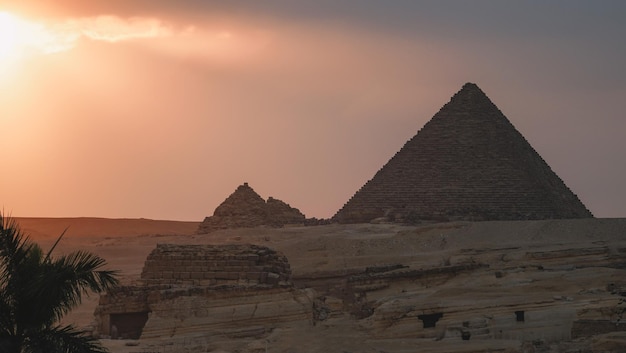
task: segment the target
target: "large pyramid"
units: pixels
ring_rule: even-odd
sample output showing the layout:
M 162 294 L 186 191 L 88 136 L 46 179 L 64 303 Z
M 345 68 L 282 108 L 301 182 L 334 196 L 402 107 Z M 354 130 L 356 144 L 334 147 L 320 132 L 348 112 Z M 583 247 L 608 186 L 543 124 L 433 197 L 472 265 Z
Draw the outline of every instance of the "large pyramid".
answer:
M 512 220 L 582 218 L 593 217 L 591 213 L 530 145 L 476 84 L 466 83 L 445 106 L 376 173 L 334 216 L 333 220 L 342 223 L 362 223 L 383 217 L 387 220 L 405 222 L 461 220 Z

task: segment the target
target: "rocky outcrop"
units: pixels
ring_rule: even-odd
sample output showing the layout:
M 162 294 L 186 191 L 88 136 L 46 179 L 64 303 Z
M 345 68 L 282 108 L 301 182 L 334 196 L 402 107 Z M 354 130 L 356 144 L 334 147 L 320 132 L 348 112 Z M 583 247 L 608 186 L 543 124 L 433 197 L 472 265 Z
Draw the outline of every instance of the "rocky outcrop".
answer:
M 146 259 L 140 286 L 122 288 L 103 297 L 98 310 L 100 334 L 116 325 L 118 336 L 139 337 L 143 352 L 198 352 L 216 351 L 249 353 L 305 351 L 310 352 L 408 352 L 412 351 L 458 353 L 491 352 L 525 353 L 624 352 L 626 345 L 626 220 L 580 219 L 518 222 L 455 222 L 410 227 L 393 224 L 331 225 L 316 230 L 306 227 L 275 229 L 244 229 L 219 233 L 229 240 L 235 234 L 260 243 L 272 243 L 272 249 L 259 245 L 197 246 L 159 245 Z M 266 271 L 267 276 L 248 275 Z
M 242 228 L 247 228 L 261 226 L 266 226 L 281 227 L 287 224 L 303 224 L 305 221 L 305 216 L 297 209 L 280 200 L 270 197 L 268 198 L 267 202 L 250 187 L 247 182 L 237 188 L 226 200 L 215 209 L 213 216 L 206 217 L 197 230 L 197 234 L 205 234 L 219 229 Z
M 287 288 L 260 288 L 250 289 L 232 288 L 226 289 L 221 289 L 187 293 L 151 303 L 151 313 L 141 336 L 143 339 L 200 334 L 205 335 L 204 339 L 212 337 L 227 337 L 231 339 L 252 338 L 264 337 L 278 327 L 287 326 L 295 322 L 309 322 L 312 315 L 312 303 L 306 292 Z
M 608 347 L 607 352 L 620 352 L 625 349 L 626 313 L 626 250 L 623 236 L 625 221 L 594 221 L 592 227 L 583 227 L 583 221 L 561 221 L 521 222 L 505 230 L 510 239 L 485 238 L 484 234 L 494 234 L 498 222 L 445 224 L 417 228 L 404 235 L 421 239 L 409 245 L 418 255 L 416 259 L 408 254 L 396 257 L 399 262 L 362 267 L 354 266 L 335 271 L 294 271 L 293 282 L 299 287 L 311 287 L 324 296 L 342 298 L 344 307 L 373 341 L 379 342 L 416 340 L 423 351 L 442 352 L 469 352 L 496 351 L 519 352 L 594 352 L 597 341 Z M 365 258 L 376 259 L 374 250 L 368 252 L 362 241 L 356 238 L 352 243 L 353 253 Z M 396 235 L 385 244 L 404 243 L 407 238 Z M 325 249 L 324 243 L 316 243 L 314 250 Z M 544 234 L 552 239 L 546 244 L 539 234 Z M 590 240 L 583 242 L 578 241 L 583 233 Z M 377 248 L 377 243 L 370 239 L 370 247 Z
M 293 320 L 305 320 L 311 316 L 312 304 L 306 292 L 295 290 L 290 281 L 291 271 L 286 258 L 272 249 L 254 245 L 217 245 L 213 246 L 160 244 L 150 254 L 146 260 L 141 277 L 142 285 L 120 287 L 102 296 L 95 313 L 97 320 L 96 335 L 126 338 L 143 338 L 211 332 L 217 335 L 255 335 L 268 332 L 278 323 L 284 323 Z

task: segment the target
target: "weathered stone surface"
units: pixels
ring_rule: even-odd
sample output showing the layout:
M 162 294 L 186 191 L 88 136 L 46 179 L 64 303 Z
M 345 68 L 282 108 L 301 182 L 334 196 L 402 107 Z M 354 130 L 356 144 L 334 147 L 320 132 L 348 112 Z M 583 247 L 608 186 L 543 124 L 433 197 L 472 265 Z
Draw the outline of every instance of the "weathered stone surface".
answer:
M 142 281 L 148 286 L 161 285 L 194 286 L 238 285 L 269 285 L 274 286 L 282 282 L 289 283 L 291 273 L 288 261 L 284 256 L 269 248 L 255 245 L 216 245 L 212 246 L 190 245 L 158 244 L 146 260 L 141 276 Z
M 146 260 L 141 276 L 142 286 L 123 286 L 101 296 L 99 305 L 96 311 L 97 325 L 96 334 L 128 338 L 157 337 L 165 332 L 169 333 L 182 327 L 184 332 L 204 331 L 213 326 L 219 326 L 219 330 L 245 327 L 243 323 L 233 324 L 235 309 L 245 313 L 241 319 L 256 327 L 270 322 L 285 321 L 292 317 L 303 319 L 310 315 L 311 307 L 304 305 L 306 295 L 293 289 L 290 281 L 291 271 L 285 256 L 269 248 L 255 245 L 184 245 L 158 244 Z M 273 314 L 268 307 L 282 307 L 280 315 Z M 184 325 L 179 322 L 187 320 Z
M 254 242 L 267 243 L 290 259 L 291 281 L 276 286 L 238 283 L 203 287 L 190 285 L 157 285 L 142 291 L 142 286 L 125 288 L 127 294 L 103 297 L 102 307 L 115 307 L 131 321 L 137 323 L 145 320 L 140 346 L 142 352 L 298 352 L 434 352 L 458 353 L 491 352 L 525 353 L 624 352 L 626 347 L 624 325 L 626 306 L 626 219 L 586 219 L 509 222 L 453 222 L 409 227 L 396 224 L 329 225 L 321 228 L 303 227 L 241 229 L 218 232 L 213 239 L 195 236 L 186 241 L 227 241 L 236 235 Z M 226 247 L 222 252 L 228 267 L 234 253 Z M 120 301 L 135 290 L 135 300 Z
M 475 84 L 468 83 L 411 139 L 334 215 L 333 220 L 343 223 L 363 223 L 375 220 L 414 223 L 422 221 L 477 220 L 511 220 L 585 218 L 592 216 L 579 199 L 562 181 L 501 112 Z
M 522 345 L 509 351 L 514 352 L 542 351 L 547 352 L 567 352 L 591 344 L 586 339 L 593 335 L 616 334 L 625 330 L 622 318 L 625 312 L 624 251 L 622 247 L 624 240 L 607 242 L 606 239 L 618 239 L 624 231 L 624 222 L 597 221 L 592 228 L 577 229 L 578 221 L 522 222 L 506 231 L 514 238 L 506 241 L 492 242 L 480 234 L 492 234 L 497 222 L 457 224 L 460 228 L 455 232 L 453 224 L 418 228 L 412 234 L 422 242 L 421 247 L 410 246 L 422 256 L 415 261 L 407 253 L 405 262 L 345 270 L 342 277 L 339 272 L 294 273 L 294 283 L 298 286 L 316 288 L 321 294 L 341 296 L 345 303 L 352 302 L 351 311 L 359 319 L 359 326 L 377 340 L 409 340 L 417 338 L 423 341 L 425 351 L 466 352 L 483 351 L 473 346 L 452 348 L 448 343 L 441 343 L 439 348 L 426 342 L 464 340 L 487 342 L 492 349 L 506 341 L 518 341 Z M 539 233 L 553 238 L 550 246 L 543 243 L 539 251 L 530 239 L 541 240 Z M 583 232 L 589 232 L 589 241 L 568 243 L 568 239 L 578 239 Z M 612 346 L 620 348 L 606 351 L 618 352 L 624 349 L 623 338 Z M 409 234 L 392 238 L 401 244 L 408 239 Z M 361 250 L 356 253 L 366 258 L 374 253 Z M 425 326 L 429 318 L 433 318 L 433 326 Z
M 266 203 L 267 221 L 268 225 L 275 226 L 282 226 L 286 224 L 303 224 L 305 221 L 305 216 L 298 210 L 292 207 L 288 204 L 280 200 L 276 199 L 272 197 L 269 197 Z
M 289 289 L 258 289 L 243 291 L 231 291 L 217 290 L 198 294 L 179 296 L 158 301 L 151 305 L 151 313 L 141 336 L 144 339 L 182 335 L 204 334 L 208 339 L 212 336 L 228 336 L 232 339 L 264 336 L 277 327 L 287 325 L 294 321 L 309 321 L 312 314 L 312 306 L 311 301 L 304 291 Z
M 223 203 L 218 206 L 214 212 L 213 216 L 206 217 L 198 229 L 197 234 L 203 234 L 208 233 L 218 229 L 241 228 L 245 228 L 261 226 L 270 226 L 279 227 L 289 224 L 303 224 L 305 221 L 305 216 L 297 209 L 280 200 L 269 197 L 267 202 L 259 195 L 246 183 L 237 188 Z

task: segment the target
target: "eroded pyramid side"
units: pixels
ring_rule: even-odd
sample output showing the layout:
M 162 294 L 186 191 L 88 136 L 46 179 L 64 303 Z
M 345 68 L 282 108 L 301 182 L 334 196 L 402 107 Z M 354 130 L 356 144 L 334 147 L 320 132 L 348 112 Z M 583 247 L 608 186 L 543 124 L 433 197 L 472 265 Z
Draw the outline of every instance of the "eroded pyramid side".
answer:
M 209 233 L 219 229 L 248 228 L 260 226 L 270 226 L 279 227 L 289 224 L 303 224 L 305 221 L 305 216 L 299 210 L 280 200 L 270 197 L 268 198 L 267 202 L 248 185 L 248 182 L 241 185 L 216 208 L 213 215 L 205 218 L 198 228 L 197 233 L 202 234 Z

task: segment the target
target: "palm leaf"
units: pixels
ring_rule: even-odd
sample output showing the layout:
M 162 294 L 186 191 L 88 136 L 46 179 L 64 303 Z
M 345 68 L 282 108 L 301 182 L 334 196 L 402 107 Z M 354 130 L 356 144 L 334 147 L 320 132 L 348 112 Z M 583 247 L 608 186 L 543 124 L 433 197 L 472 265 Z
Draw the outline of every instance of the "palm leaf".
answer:
M 0 285 L 8 285 L 7 281 L 18 269 L 20 264 L 24 259 L 32 248 L 33 244 L 30 243 L 28 238 L 22 232 L 17 223 L 14 219 L 5 217 L 0 212 L 0 273 L 2 280 Z
M 112 288 L 118 284 L 117 271 L 99 270 L 106 263 L 102 258 L 84 251 L 78 251 L 59 258 L 39 263 L 40 272 L 36 273 L 27 294 L 35 303 L 28 307 L 29 315 L 49 324 L 57 321 L 80 303 L 83 295 L 87 295 L 92 291 L 98 293 Z
M 99 341 L 92 337 L 86 334 L 86 332 L 77 330 L 73 325 L 63 326 L 59 326 L 51 327 L 35 332 L 31 335 L 29 335 L 25 344 L 26 351 L 30 353 L 103 353 L 107 352 L 106 348 L 102 347 Z
M 107 351 L 97 341 L 71 326 L 59 327 L 54 324 L 81 302 L 81 297 L 93 291 L 100 292 L 111 289 L 118 284 L 117 272 L 102 269 L 106 264 L 104 259 L 85 251 L 79 251 L 54 259 L 50 255 L 65 233 L 61 234 L 54 246 L 46 255 L 37 244 L 33 243 L 23 234 L 15 221 L 5 217 L 0 213 L 0 353 L 98 353 Z
M 48 252 L 44 261 L 48 261 L 52 252 L 56 247 L 69 228 L 67 226 L 57 239 L 51 248 Z

